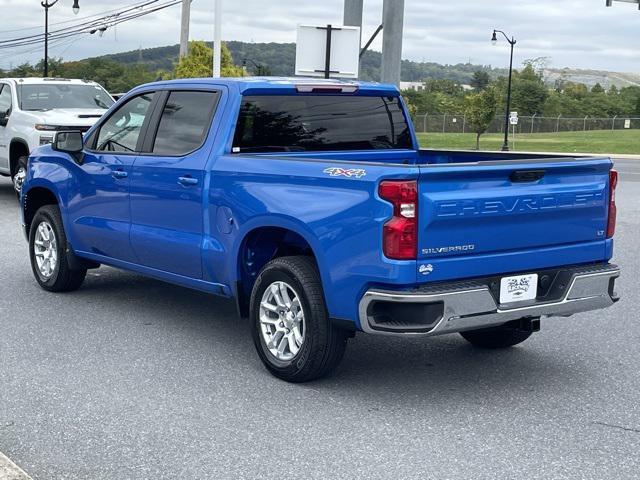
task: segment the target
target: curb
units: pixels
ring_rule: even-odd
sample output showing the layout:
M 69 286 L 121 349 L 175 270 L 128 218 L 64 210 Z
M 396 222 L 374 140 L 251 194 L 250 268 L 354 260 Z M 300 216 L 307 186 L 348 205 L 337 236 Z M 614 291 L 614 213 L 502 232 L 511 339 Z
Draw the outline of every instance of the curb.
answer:
M 32 480 L 30 476 L 1 452 L 0 453 L 0 480 Z

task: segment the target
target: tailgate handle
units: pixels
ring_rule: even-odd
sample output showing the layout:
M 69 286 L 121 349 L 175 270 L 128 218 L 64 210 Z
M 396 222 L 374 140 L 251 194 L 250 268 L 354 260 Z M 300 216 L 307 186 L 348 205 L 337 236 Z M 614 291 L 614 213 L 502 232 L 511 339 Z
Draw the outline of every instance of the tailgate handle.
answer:
M 545 174 L 545 170 L 522 170 L 512 172 L 510 176 L 510 180 L 515 183 L 534 182 L 538 181 L 543 178 Z

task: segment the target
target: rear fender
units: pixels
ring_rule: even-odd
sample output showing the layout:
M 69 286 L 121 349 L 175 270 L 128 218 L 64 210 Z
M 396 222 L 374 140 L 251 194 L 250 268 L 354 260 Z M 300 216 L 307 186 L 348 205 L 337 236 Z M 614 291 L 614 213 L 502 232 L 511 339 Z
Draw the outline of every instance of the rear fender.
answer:
M 323 286 L 329 281 L 329 274 L 325 267 L 327 264 L 320 243 L 308 226 L 295 218 L 279 215 L 270 214 L 256 217 L 243 224 L 236 237 L 233 248 L 233 253 L 228 260 L 227 271 L 232 274 L 231 283 L 236 283 L 240 278 L 240 271 L 239 267 L 245 240 L 250 233 L 259 228 L 279 228 L 288 230 L 300 236 L 308 243 L 315 257 Z

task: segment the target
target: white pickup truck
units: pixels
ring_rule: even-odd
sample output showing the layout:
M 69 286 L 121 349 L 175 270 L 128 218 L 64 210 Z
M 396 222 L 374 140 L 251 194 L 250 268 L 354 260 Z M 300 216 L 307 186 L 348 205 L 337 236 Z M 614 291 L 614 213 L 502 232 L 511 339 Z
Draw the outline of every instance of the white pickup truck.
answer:
M 115 101 L 101 85 L 90 81 L 54 78 L 0 78 L 0 175 L 11 177 L 17 193 L 19 194 L 25 175 L 25 168 L 28 155 L 37 147 L 51 142 L 55 132 L 61 130 L 79 130 L 83 132 L 89 129 Z

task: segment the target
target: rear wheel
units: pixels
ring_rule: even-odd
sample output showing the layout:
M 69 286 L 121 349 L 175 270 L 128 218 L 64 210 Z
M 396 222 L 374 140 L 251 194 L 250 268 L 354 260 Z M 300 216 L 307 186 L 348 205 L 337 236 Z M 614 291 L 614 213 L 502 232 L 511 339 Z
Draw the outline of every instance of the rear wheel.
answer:
M 32 269 L 35 279 L 43 289 L 54 292 L 63 292 L 77 290 L 84 281 L 87 269 L 71 269 L 68 262 L 67 251 L 68 246 L 58 206 L 48 205 L 39 209 L 36 213 L 30 227 L 29 250 Z
M 497 349 L 510 347 L 523 342 L 529 338 L 533 332 L 520 329 L 512 325 L 508 324 L 502 326 L 484 329 L 461 332 L 461 336 L 475 346 L 480 348 Z
M 253 288 L 250 304 L 250 317 L 253 339 L 259 356 L 266 367 L 274 376 L 290 382 L 304 382 L 319 378 L 331 372 L 339 363 L 345 351 L 348 333 L 338 328 L 330 322 L 325 306 L 322 288 L 316 266 L 311 258 L 302 256 L 280 257 L 268 263 L 260 273 Z

